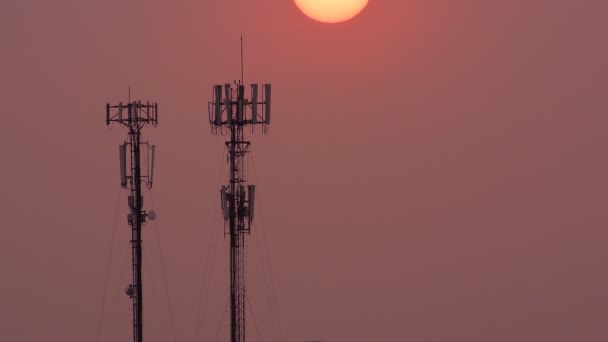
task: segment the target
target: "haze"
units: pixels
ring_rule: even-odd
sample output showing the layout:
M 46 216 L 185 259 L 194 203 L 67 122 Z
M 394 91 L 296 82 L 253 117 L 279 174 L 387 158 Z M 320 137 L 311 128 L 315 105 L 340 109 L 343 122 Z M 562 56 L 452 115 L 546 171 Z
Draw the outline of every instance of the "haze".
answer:
M 100 341 L 131 340 L 131 304 L 123 292 L 130 279 L 126 195 L 119 187 L 117 146 L 127 137 L 124 128 L 105 128 L 105 102 L 127 101 L 127 86 L 132 86 L 132 98 L 159 102 L 159 127 L 144 130 L 144 138 L 157 145 L 155 184 L 145 209 L 154 203 L 178 341 L 194 341 L 195 325 L 201 329 L 199 341 L 228 341 L 227 319 L 221 322 L 227 298 L 227 242 L 220 234 L 218 188 L 227 181 L 223 137 L 211 136 L 206 114 L 212 85 L 240 78 L 239 36 L 245 36 L 245 82 L 273 83 L 273 122 L 268 136 L 249 133 L 254 146 L 247 179 L 258 188 L 256 223 L 249 241 L 248 292 L 255 315 L 248 312 L 249 341 L 277 341 L 263 270 L 267 243 L 283 342 L 323 341 L 602 342 L 608 340 L 608 275 L 606 269 L 608 166 L 606 155 L 608 52 L 606 41 L 608 4 L 604 1 L 542 0 L 371 1 L 359 16 L 343 24 L 325 25 L 304 17 L 291 0 L 167 1 L 70 1 L 10 0 L 0 3 L 0 62 L 1 136 L 0 341 L 96 341 L 115 214 L 117 225 Z M 173 341 L 154 225 L 147 225 L 144 232 L 144 336 L 149 342 Z M 209 280 L 209 299 L 202 328 L 196 317 L 202 283 Z M 205 278 L 203 269 L 215 240 L 219 239 L 212 277 Z

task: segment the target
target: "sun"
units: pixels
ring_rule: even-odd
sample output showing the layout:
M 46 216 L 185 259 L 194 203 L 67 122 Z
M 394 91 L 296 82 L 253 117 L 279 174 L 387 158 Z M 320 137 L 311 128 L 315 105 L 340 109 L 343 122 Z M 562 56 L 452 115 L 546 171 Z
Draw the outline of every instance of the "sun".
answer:
M 299 9 L 307 16 L 315 20 L 325 23 L 336 23 L 345 21 L 351 19 L 359 13 L 366 7 L 368 0 L 294 0 Z

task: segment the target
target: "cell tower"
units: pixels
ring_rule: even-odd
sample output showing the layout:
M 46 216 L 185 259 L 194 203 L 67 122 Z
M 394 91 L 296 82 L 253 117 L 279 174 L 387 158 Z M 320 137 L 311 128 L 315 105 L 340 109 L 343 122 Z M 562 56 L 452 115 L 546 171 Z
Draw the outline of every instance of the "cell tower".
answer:
M 230 140 L 226 144 L 229 154 L 229 185 L 221 187 L 221 204 L 226 230 L 230 237 L 230 322 L 231 342 L 244 342 L 246 337 L 245 312 L 246 303 L 245 280 L 245 235 L 250 233 L 254 212 L 255 186 L 246 184 L 244 165 L 245 155 L 249 152 L 250 142 L 245 140 L 244 133 L 245 126 L 250 126 L 253 130 L 256 125 L 262 125 L 262 132 L 266 132 L 270 122 L 271 84 L 266 84 L 259 88 L 257 84 L 251 84 L 250 100 L 245 98 L 245 86 L 240 83 L 235 82 L 234 87 L 229 84 L 213 86 L 213 100 L 209 104 L 209 120 L 214 134 L 230 135 Z
M 131 227 L 132 269 L 132 284 L 129 284 L 125 290 L 126 294 L 131 298 L 133 306 L 133 342 L 143 342 L 143 315 L 142 268 L 142 225 L 147 219 L 154 220 L 156 215 L 154 211 L 147 212 L 143 210 L 142 181 L 151 189 L 153 182 L 155 146 L 141 140 L 141 131 L 144 126 L 157 126 L 157 119 L 158 107 L 156 103 L 144 103 L 136 101 L 124 104 L 122 102 L 117 105 L 106 104 L 106 122 L 109 126 L 113 121 L 128 128 L 128 137 L 124 144 L 119 145 L 120 175 L 121 187 L 129 188 L 130 194 L 128 198 L 128 204 L 131 211 L 127 216 L 128 222 Z M 149 164 L 145 176 L 141 170 L 141 146 L 145 147 Z M 130 153 L 129 161 L 127 164 L 127 148 Z

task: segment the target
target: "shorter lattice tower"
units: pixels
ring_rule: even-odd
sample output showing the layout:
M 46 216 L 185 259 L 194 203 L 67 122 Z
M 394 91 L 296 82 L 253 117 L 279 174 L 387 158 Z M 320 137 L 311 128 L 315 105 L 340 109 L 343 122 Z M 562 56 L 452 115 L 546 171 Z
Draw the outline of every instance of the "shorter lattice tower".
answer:
M 141 131 L 143 127 L 151 125 L 156 126 L 158 122 L 158 107 L 156 103 L 144 103 L 135 101 L 124 104 L 122 102 L 117 105 L 106 104 L 106 125 L 117 123 L 124 126 L 128 129 L 127 141 L 119 146 L 120 174 L 121 187 L 129 189 L 130 193 L 128 200 L 130 212 L 127 216 L 128 223 L 131 227 L 132 267 L 132 284 L 129 284 L 125 290 L 126 294 L 131 298 L 133 306 L 133 342 L 143 342 L 143 302 L 142 279 L 142 225 L 147 219 L 154 220 L 156 215 L 154 211 L 147 212 L 143 210 L 142 182 L 150 189 L 153 183 L 155 146 L 141 140 Z M 143 145 L 148 156 L 147 174 L 142 174 L 141 165 L 141 149 Z

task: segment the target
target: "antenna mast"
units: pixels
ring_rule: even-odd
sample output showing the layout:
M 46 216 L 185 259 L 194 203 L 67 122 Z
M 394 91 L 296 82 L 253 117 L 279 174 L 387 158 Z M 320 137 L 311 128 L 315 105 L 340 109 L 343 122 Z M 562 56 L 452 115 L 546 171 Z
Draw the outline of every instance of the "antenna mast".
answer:
M 240 44 L 241 70 L 241 83 L 244 84 L 244 60 L 243 41 L 243 36 L 241 31 Z
M 141 141 L 141 131 L 143 127 L 148 125 L 157 126 L 157 117 L 158 107 L 156 103 L 143 103 L 139 101 L 129 102 L 125 104 L 121 102 L 117 105 L 106 104 L 106 124 L 109 125 L 114 122 L 124 125 L 128 130 L 128 137 L 124 144 L 119 145 L 119 152 L 121 187 L 129 189 L 128 205 L 131 211 L 127 216 L 132 233 L 130 241 L 132 249 L 132 284 L 129 284 L 125 290 L 126 294 L 132 299 L 133 309 L 133 342 L 143 342 L 143 314 L 142 275 L 142 224 L 148 219 L 152 220 L 156 217 L 153 211 L 143 211 L 142 181 L 151 189 L 153 181 L 154 158 L 155 146 Z M 148 175 L 142 175 L 141 168 L 141 148 L 142 144 L 151 155 Z M 127 164 L 127 147 L 130 153 Z
M 252 130 L 257 125 L 262 125 L 262 131 L 267 133 L 267 127 L 270 123 L 271 85 L 267 84 L 263 85 L 261 95 L 258 91 L 258 84 L 251 84 L 250 99 L 245 99 L 245 86 L 236 81 L 233 87 L 229 84 L 221 85 L 214 85 L 213 100 L 209 104 L 209 118 L 213 134 L 230 133 L 230 140 L 225 143 L 229 153 L 229 185 L 221 187 L 221 202 L 224 220 L 225 234 L 230 235 L 230 324 L 231 342 L 245 342 L 246 333 L 245 316 L 246 297 L 245 284 L 245 235 L 250 233 L 252 223 L 254 216 L 254 208 L 255 186 L 247 184 L 245 178 L 244 161 L 250 147 L 250 142 L 245 140 L 244 133 L 245 126 L 251 126 Z

